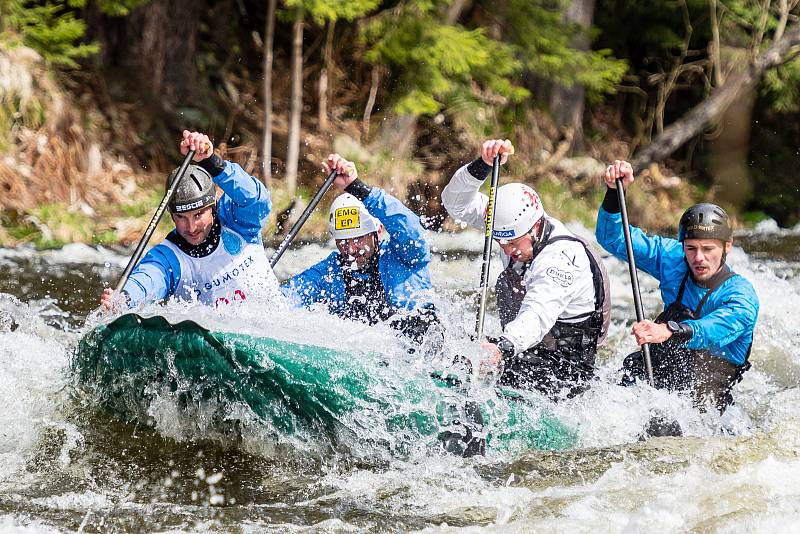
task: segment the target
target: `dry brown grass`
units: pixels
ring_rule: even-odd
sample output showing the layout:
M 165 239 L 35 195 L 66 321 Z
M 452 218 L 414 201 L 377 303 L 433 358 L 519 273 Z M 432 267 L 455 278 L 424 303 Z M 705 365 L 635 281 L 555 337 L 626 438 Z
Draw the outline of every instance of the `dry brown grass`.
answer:
M 91 120 L 96 116 L 82 106 L 56 82 L 35 53 L 22 46 L 9 50 L 0 48 L 0 65 L 8 65 L 12 76 L 0 76 L 0 103 L 7 108 L 13 104 L 10 128 L 10 145 L 0 163 L 0 206 L 23 212 L 31 210 L 43 204 L 64 204 L 89 215 L 106 205 L 129 202 L 132 194 L 138 188 L 132 168 L 106 148 L 107 144 L 91 126 Z M 46 121 L 40 124 L 26 118 L 36 102 Z

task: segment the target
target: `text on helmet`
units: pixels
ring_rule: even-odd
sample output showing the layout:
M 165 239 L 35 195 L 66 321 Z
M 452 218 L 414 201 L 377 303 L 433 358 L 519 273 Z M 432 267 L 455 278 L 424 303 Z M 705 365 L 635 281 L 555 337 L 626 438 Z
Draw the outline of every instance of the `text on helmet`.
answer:
M 202 199 L 189 204 L 177 205 L 175 207 L 175 212 L 183 212 L 192 210 L 203 206 L 204 202 L 204 199 Z
M 688 232 L 693 231 L 697 231 L 710 232 L 714 231 L 715 227 L 714 225 L 708 225 L 694 224 L 696 225 L 687 226 L 684 230 Z
M 361 228 L 359 209 L 356 207 L 337 208 L 334 213 L 334 228 L 337 230 L 344 230 L 357 228 Z
M 513 229 L 509 229 L 507 230 L 494 230 L 493 234 L 495 239 L 507 238 L 511 238 L 514 237 L 514 231 Z

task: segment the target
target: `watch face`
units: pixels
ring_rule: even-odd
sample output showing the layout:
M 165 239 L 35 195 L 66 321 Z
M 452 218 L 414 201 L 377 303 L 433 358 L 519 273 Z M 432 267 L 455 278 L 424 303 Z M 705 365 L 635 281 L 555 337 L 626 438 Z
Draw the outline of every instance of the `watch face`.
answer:
M 514 347 L 512 343 L 508 340 L 504 338 L 502 338 L 498 341 L 497 346 L 498 348 L 504 355 L 507 354 L 513 355 L 514 351 Z
M 673 321 L 668 321 L 667 324 L 668 329 L 673 333 L 677 332 L 680 330 L 680 326 L 677 322 Z

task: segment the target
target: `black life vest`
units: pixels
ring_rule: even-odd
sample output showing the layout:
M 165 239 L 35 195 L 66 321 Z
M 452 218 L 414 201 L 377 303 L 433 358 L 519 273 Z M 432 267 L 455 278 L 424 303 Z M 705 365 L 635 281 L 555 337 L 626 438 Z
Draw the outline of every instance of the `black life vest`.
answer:
M 723 265 L 723 269 L 711 278 L 707 291 L 694 310 L 683 304 L 682 301 L 688 279 L 691 272 L 687 265 L 687 271 L 682 279 L 676 299 L 666 307 L 664 311 L 656 318 L 655 322 L 660 323 L 665 323 L 671 320 L 677 322 L 699 318 L 703 306 L 713 292 L 729 279 L 736 276 L 727 265 Z
M 583 321 L 566 322 L 558 319 L 555 324 L 535 348 L 564 353 L 580 360 L 589 360 L 593 362 L 597 347 L 605 338 L 610 320 L 610 285 L 603 263 L 587 242 L 579 237 L 563 235 L 550 238 L 548 231 L 543 237 L 542 245 L 536 249 L 534 257 L 547 246 L 559 240 L 575 241 L 582 244 L 589 259 L 593 279 L 595 298 L 595 306 L 593 311 L 571 318 L 575 319 L 584 318 Z M 513 267 L 512 261 L 497 279 L 496 290 L 499 316 L 502 328 L 517 317 L 527 290 L 524 283 L 524 275 L 530 265 L 530 261 L 519 271 Z
M 654 388 L 675 391 L 689 391 L 696 406 L 704 411 L 709 400 L 721 414 L 734 401 L 731 392 L 734 385 L 742 379 L 743 373 L 750 368 L 749 358 L 752 342 L 748 350 L 744 364 L 738 366 L 723 358 L 713 355 L 708 349 L 687 349 L 684 342 L 670 338 L 664 342 L 650 345 L 650 352 L 654 383 Z M 676 299 L 656 318 L 655 322 L 664 324 L 669 321 L 681 322 L 700 318 L 703 306 L 713 292 L 729 279 L 736 275 L 725 265 L 723 270 L 715 275 L 710 281 L 708 290 L 693 310 L 682 303 L 686 285 L 690 273 L 688 269 L 681 283 Z M 645 367 L 641 350 L 627 356 L 623 364 L 624 374 L 622 384 L 627 385 L 645 377 Z
M 382 279 L 380 275 L 380 261 L 381 255 L 379 251 L 363 270 L 353 271 L 340 259 L 345 288 L 345 303 L 344 310 L 339 310 L 339 316 L 347 319 L 364 322 L 371 326 L 391 318 L 388 325 L 413 343 L 421 344 L 432 326 L 440 324 L 437 316 L 435 307 L 431 304 L 420 306 L 408 313 L 398 313 L 399 309 L 388 301 Z M 414 348 L 410 348 L 408 352 L 414 352 Z
M 729 279 L 737 275 L 724 263 L 722 270 L 711 278 L 707 291 L 698 303 L 694 310 L 683 304 L 682 300 L 690 273 L 688 268 L 682 280 L 676 299 L 667 306 L 665 310 L 658 315 L 654 322 L 664 324 L 670 321 L 678 322 L 697 319 L 701 318 L 701 312 L 704 305 L 713 292 Z M 736 382 L 740 381 L 743 373 L 750 368 L 749 358 L 752 347 L 752 341 L 745 357 L 745 364 L 738 366 L 738 374 Z M 680 344 L 670 339 L 661 344 L 668 351 L 676 349 Z M 694 350 L 708 352 L 703 349 Z
M 384 321 L 396 313 L 396 309 L 388 301 L 380 274 L 379 264 L 380 260 L 380 253 L 376 253 L 371 261 L 361 270 L 355 271 L 344 265 L 341 256 L 339 258 L 344 280 L 345 292 L 345 304 L 344 311 L 338 314 L 344 318 L 363 322 L 373 325 L 379 322 Z

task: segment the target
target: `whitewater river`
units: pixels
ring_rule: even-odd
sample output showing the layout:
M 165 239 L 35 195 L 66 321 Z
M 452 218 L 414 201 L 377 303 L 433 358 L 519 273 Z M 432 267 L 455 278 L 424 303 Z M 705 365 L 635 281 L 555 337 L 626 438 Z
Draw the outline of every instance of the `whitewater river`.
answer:
M 358 432 L 342 437 L 345 447 L 277 440 L 252 422 L 235 438 L 209 426 L 198 413 L 188 415 L 167 396 L 151 406 L 146 424 L 125 423 L 102 411 L 77 390 L 69 372 L 71 357 L 104 284 L 113 284 L 127 260 L 123 253 L 77 245 L 42 253 L 24 247 L 0 250 L 0 532 L 115 532 L 126 531 L 213 532 L 342 532 L 365 531 L 494 532 L 798 532 L 800 517 L 800 322 L 793 316 L 800 311 L 800 232 L 765 226 L 739 237 L 729 263 L 754 284 L 762 305 L 751 359 L 753 367 L 733 392 L 737 401 L 724 418 L 695 411 L 686 399 L 644 387 L 617 387 L 617 371 L 634 344 L 628 332 L 633 310 L 626 264 L 607 258 L 612 287 L 614 320 L 607 345 L 598 356 L 598 379 L 586 395 L 556 404 L 541 400 L 545 409 L 578 435 L 575 447 L 565 451 L 535 451 L 513 446 L 468 460 L 445 454 L 429 443 L 377 450 Z M 399 351 L 390 333 L 304 312 L 217 317 L 191 312 L 211 327 L 216 319 L 229 330 L 270 335 L 347 351 L 381 351 L 389 357 Z M 481 234 L 431 235 L 435 256 L 431 268 L 449 344 L 471 346 L 463 338 L 473 327 L 482 242 Z M 681 423 L 685 437 L 637 440 L 643 426 L 655 407 Z M 330 247 L 308 245 L 283 256 L 277 274 L 282 280 L 326 256 Z M 660 305 L 654 280 L 641 275 L 645 313 L 654 317 Z M 486 329 L 497 333 L 498 322 L 492 305 Z M 584 228 L 572 227 L 582 235 L 592 235 Z M 494 261 L 493 280 L 500 270 Z

